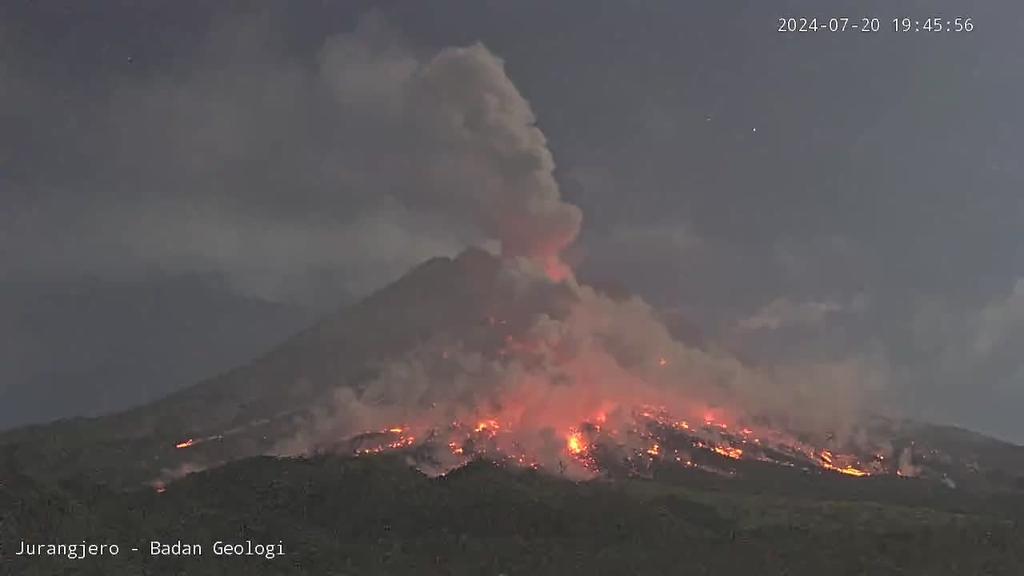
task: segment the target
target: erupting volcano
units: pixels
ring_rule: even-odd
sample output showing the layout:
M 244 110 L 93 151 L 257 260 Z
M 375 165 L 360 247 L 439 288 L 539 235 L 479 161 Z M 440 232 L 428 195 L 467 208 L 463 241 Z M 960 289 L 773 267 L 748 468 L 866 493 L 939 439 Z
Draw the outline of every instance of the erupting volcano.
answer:
M 944 477 L 948 470 L 939 451 L 899 436 L 862 410 L 834 403 L 780 378 L 807 378 L 794 368 L 776 373 L 745 364 L 723 350 L 687 345 L 673 337 L 654 309 L 636 297 L 613 297 L 569 278 L 553 279 L 530 259 L 503 257 L 471 249 L 455 259 L 434 259 L 353 309 L 352 325 L 326 321 L 277 353 L 289 356 L 263 361 L 300 370 L 287 376 L 299 384 L 273 402 L 259 397 L 248 403 L 278 410 L 270 416 L 246 420 L 237 414 L 228 429 L 217 429 L 202 421 L 176 445 L 193 469 L 236 457 L 234 449 L 289 456 L 325 452 L 363 456 L 390 452 L 404 455 L 410 464 L 429 474 L 445 474 L 477 458 L 574 478 L 650 476 L 682 469 L 730 478 L 766 466 L 820 474 L 857 477 L 878 475 Z M 338 367 L 351 365 L 360 362 L 356 377 L 339 374 Z M 347 360 L 344 365 L 330 359 L 337 353 Z M 371 338 L 368 321 L 382 337 Z
M 395 106 L 385 115 L 368 115 L 397 129 L 410 130 L 433 147 L 400 154 L 410 179 L 391 182 L 384 170 L 366 181 L 382 180 L 380 192 L 405 209 L 439 215 L 461 245 L 483 246 L 425 262 L 395 282 L 332 315 L 255 361 L 147 406 L 105 419 L 94 427 L 102 439 L 51 462 L 31 462 L 28 466 L 87 469 L 122 482 L 165 482 L 188 472 L 255 455 L 301 456 L 325 451 L 363 456 L 387 452 L 403 453 L 411 464 L 430 474 L 444 474 L 478 458 L 575 478 L 655 475 L 678 469 L 734 478 L 762 466 L 833 476 L 956 476 L 956 482 L 1003 463 L 975 461 L 970 446 L 955 456 L 891 420 L 876 417 L 868 394 L 877 378 L 870 363 L 813 361 L 765 365 L 744 361 L 725 345 L 677 340 L 657 310 L 639 297 L 605 292 L 579 279 L 564 256 L 577 240 L 583 219 L 581 209 L 563 199 L 554 174 L 554 160 L 531 108 L 505 73 L 502 62 L 480 44 L 405 59 L 394 78 Z M 129 473 L 123 461 L 143 447 L 150 449 Z

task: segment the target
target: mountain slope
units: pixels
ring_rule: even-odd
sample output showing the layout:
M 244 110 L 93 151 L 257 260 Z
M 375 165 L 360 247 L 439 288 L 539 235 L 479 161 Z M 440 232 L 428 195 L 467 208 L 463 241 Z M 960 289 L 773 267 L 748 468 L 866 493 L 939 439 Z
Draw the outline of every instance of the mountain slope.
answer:
M 263 453 L 280 439 L 294 432 L 294 419 L 314 408 L 339 386 L 357 387 L 376 376 L 382 363 L 407 351 L 423 340 L 441 332 L 465 334 L 480 328 L 487 314 L 503 306 L 496 286 L 500 260 L 482 251 L 470 250 L 455 259 L 437 258 L 424 263 L 393 284 L 354 305 L 340 310 L 254 361 L 173 394 L 160 401 L 118 414 L 97 418 L 81 418 L 9 431 L 0 435 L 0 444 L 16 444 L 15 455 L 24 469 L 40 475 L 72 475 L 82 472 L 102 481 L 124 485 L 150 480 L 163 470 L 182 465 L 183 455 L 173 448 L 180 440 L 240 431 L 222 438 L 208 459 L 213 462 Z
M 313 311 L 238 295 L 219 283 L 205 277 L 188 275 L 119 282 L 92 280 L 56 282 L 0 282 L 0 430 L 75 415 L 108 414 L 153 401 L 212 374 L 247 361 L 310 323 Z

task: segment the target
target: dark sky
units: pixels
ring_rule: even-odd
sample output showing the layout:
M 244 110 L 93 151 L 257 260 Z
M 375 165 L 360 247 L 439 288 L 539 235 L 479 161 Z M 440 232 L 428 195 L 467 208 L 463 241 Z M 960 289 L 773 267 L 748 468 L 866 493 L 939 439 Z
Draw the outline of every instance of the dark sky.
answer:
M 563 196 L 584 210 L 583 234 L 571 254 L 583 276 L 626 285 L 656 305 L 688 319 L 702 334 L 756 362 L 775 363 L 798 357 L 869 363 L 888 404 L 911 416 L 955 423 L 1023 442 L 1024 255 L 1020 238 L 1023 216 L 1024 5 L 1011 0 L 977 3 L 922 1 L 793 2 L 487 1 L 267 3 L 14 1 L 0 6 L 0 425 L 106 410 L 151 398 L 242 361 L 331 308 L 382 285 L 417 262 L 482 239 L 462 213 L 403 169 L 401 158 L 426 151 L 455 154 L 436 133 L 390 122 L 391 86 L 418 57 L 479 41 L 504 61 L 508 77 L 530 103 L 554 157 Z M 778 16 L 879 17 L 881 32 L 779 34 Z M 972 33 L 893 33 L 890 20 L 973 17 Z

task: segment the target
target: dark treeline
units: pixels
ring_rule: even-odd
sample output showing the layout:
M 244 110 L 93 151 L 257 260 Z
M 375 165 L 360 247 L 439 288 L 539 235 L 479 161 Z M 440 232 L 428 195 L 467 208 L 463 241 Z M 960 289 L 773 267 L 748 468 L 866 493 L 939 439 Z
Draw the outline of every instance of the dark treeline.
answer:
M 6 467 L 0 478 L 0 532 L 4 553 L 4 574 L 330 574 L 610 574 L 969 575 L 1024 574 L 1024 536 L 1009 506 L 1006 513 L 952 511 L 926 507 L 759 494 L 744 490 L 693 488 L 679 482 L 640 480 L 578 483 L 529 471 L 506 470 L 480 461 L 439 478 L 429 478 L 406 466 L 398 457 L 349 458 L 319 457 L 310 459 L 253 458 L 183 478 L 159 494 L 149 489 L 123 493 L 83 482 L 42 482 Z M 83 559 L 10 557 L 22 542 L 80 542 L 120 544 L 120 555 Z M 283 543 L 285 554 L 269 560 L 262 557 L 217 558 L 209 548 L 216 541 Z M 202 557 L 150 557 L 148 550 L 152 541 L 199 543 L 205 549 Z

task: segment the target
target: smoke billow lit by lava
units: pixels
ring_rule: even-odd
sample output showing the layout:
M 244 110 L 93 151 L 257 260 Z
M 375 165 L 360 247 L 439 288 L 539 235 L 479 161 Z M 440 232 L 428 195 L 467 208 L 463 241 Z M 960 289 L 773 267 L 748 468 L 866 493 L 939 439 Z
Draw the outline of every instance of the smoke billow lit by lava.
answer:
M 814 418 L 804 422 L 790 414 L 802 399 L 799 392 L 723 352 L 695 349 L 673 339 L 652 308 L 636 297 L 618 301 L 570 279 L 557 283 L 528 261 L 504 259 L 494 300 L 507 311 L 481 317 L 474 331 L 433 336 L 408 354 L 386 364 L 377 379 L 358 390 L 348 387 L 337 390 L 331 406 L 320 414 L 302 435 L 281 447 L 284 454 L 324 448 L 362 454 L 404 450 L 422 470 L 440 474 L 480 457 L 584 479 L 616 469 L 640 474 L 654 466 L 674 465 L 730 474 L 727 461 L 759 461 L 859 476 L 886 471 L 891 449 L 841 439 L 814 428 Z M 778 402 L 765 402 L 766 390 L 773 390 Z M 841 448 L 856 445 L 855 454 Z

